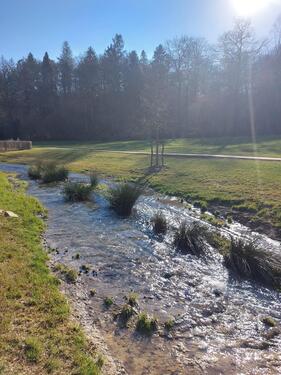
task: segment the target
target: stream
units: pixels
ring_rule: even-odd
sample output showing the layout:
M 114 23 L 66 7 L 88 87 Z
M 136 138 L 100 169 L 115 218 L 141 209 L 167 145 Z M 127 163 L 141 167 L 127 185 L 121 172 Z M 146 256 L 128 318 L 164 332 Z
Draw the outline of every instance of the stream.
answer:
M 200 221 L 199 211 L 182 203 L 177 199 L 148 191 L 139 198 L 130 219 L 120 219 L 111 211 L 105 198 L 98 194 L 93 194 L 93 203 L 66 203 L 61 193 L 62 185 L 45 186 L 29 180 L 27 176 L 27 167 L 22 165 L 0 164 L 0 171 L 18 173 L 20 178 L 29 181 L 28 194 L 38 198 L 48 210 L 47 228 L 45 238 L 48 247 L 55 250 L 50 253 L 51 264 L 62 263 L 78 271 L 83 264 L 89 266 L 89 272 L 81 272 L 76 284 L 65 284 L 63 288 L 70 299 L 83 326 L 96 327 L 113 358 L 118 362 L 116 373 L 133 375 L 208 374 L 281 374 L 281 335 L 279 331 L 281 324 L 281 301 L 279 293 L 251 282 L 232 278 L 223 264 L 221 255 L 213 248 L 209 247 L 209 256 L 205 259 L 177 253 L 172 245 L 172 228 L 163 239 L 153 235 L 150 223 L 151 217 L 160 210 L 165 214 L 171 227 L 176 227 L 183 219 L 189 222 Z M 140 309 L 158 318 L 160 325 L 159 332 L 150 338 L 143 337 L 136 333 L 134 327 L 119 327 L 113 315 L 125 304 L 124 297 L 132 291 L 138 293 Z M 281 253 L 280 243 L 264 236 L 251 233 L 237 222 L 219 230 L 226 236 L 233 235 L 258 236 L 266 250 Z M 163 325 L 172 316 L 176 324 L 170 333 L 164 332 Z M 262 318 L 269 316 L 276 321 L 277 327 L 269 328 L 262 322 Z M 89 181 L 87 176 L 72 173 L 69 178 L 74 181 Z M 112 297 L 115 301 L 111 309 L 105 309 L 103 302 L 105 297 Z M 96 290 L 95 296 L 89 297 L 92 289 Z

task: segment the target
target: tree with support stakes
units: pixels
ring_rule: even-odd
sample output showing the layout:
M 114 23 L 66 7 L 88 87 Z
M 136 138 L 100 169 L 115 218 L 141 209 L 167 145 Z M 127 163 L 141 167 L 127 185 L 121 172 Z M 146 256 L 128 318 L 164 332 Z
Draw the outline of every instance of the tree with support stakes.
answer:
M 151 140 L 151 148 L 150 163 L 150 167 L 153 168 L 159 168 L 159 169 L 165 166 L 165 157 L 164 159 L 165 153 L 165 145 L 164 141 Z
M 156 49 L 154 53 L 153 59 L 149 67 L 149 78 L 145 85 L 145 97 L 146 121 L 149 127 L 149 131 L 151 143 L 151 150 L 150 167 L 158 169 L 164 166 L 164 145 L 163 136 L 165 133 L 165 129 L 167 121 L 168 105 L 168 99 L 166 94 L 167 90 L 165 90 L 168 84 L 169 62 L 166 52 L 162 45 L 159 45 Z

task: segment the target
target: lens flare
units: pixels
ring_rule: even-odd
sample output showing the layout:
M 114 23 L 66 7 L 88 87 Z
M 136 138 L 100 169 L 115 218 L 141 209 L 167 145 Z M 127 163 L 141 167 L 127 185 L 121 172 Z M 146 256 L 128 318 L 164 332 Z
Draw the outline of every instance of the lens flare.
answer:
M 251 16 L 265 9 L 269 6 L 277 2 L 275 1 L 277 0 L 231 0 L 234 8 L 236 12 L 239 16 Z

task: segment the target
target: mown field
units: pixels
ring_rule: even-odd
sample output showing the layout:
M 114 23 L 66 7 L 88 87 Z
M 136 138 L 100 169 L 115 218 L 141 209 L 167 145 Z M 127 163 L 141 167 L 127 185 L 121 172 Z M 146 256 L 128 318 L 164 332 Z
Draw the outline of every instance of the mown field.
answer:
M 29 151 L 2 153 L 0 157 L 0 161 L 15 163 L 33 164 L 40 160 L 56 161 L 57 163 L 66 164 L 72 171 L 86 172 L 90 170 L 95 170 L 102 176 L 130 180 L 145 179 L 149 185 L 161 192 L 180 196 L 192 202 L 199 201 L 215 209 L 223 207 L 225 213 L 255 228 L 269 232 L 274 227 L 278 238 L 281 225 L 281 163 L 275 162 L 221 159 L 166 158 L 166 167 L 160 172 L 151 174 L 148 169 L 149 163 L 149 157 L 145 155 L 119 154 L 110 151 L 121 150 L 144 150 L 148 145 L 144 142 L 89 143 L 79 144 L 77 143 L 35 144 L 33 149 Z M 220 141 L 208 139 L 206 149 L 203 140 L 179 140 L 171 142 L 166 146 L 167 150 L 175 152 L 198 152 L 219 153 L 219 148 L 222 153 L 251 155 L 247 149 L 251 145 L 233 140 L 231 144 L 224 139 Z M 281 150 L 281 140 L 261 140 L 257 147 L 261 156 L 281 156 L 281 151 L 278 155 L 278 147 Z
M 234 155 L 253 156 L 281 157 L 281 139 L 269 137 L 258 138 L 255 144 L 251 138 L 238 138 L 193 138 L 169 140 L 165 141 L 165 148 L 166 152 L 177 153 L 191 153 L 222 154 Z M 115 151 L 150 151 L 150 145 L 148 141 L 118 141 L 120 142 L 92 143 L 62 142 L 56 143 L 59 147 L 84 148 L 92 151 L 96 150 Z M 53 143 L 37 143 L 41 147 L 46 147 L 53 146 Z
M 1 277 L 0 290 L 0 374 L 57 374 L 96 375 L 100 373 L 97 354 L 88 342 L 80 328 L 70 317 L 70 310 L 67 301 L 58 289 L 59 280 L 51 274 L 47 265 L 48 258 L 41 245 L 44 223 L 40 217 L 45 214 L 44 209 L 36 199 L 25 195 L 23 184 L 12 177 L 8 180 L 6 175 L 0 172 L 0 209 L 13 211 L 19 218 L 10 218 L 0 215 L 0 241 L 1 245 L 0 260 L 0 273 Z

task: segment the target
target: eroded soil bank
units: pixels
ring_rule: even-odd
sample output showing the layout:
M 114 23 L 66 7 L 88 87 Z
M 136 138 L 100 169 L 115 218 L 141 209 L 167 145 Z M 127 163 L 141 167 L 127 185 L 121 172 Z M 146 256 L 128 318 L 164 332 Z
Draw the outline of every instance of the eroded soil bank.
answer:
M 73 284 L 63 283 L 63 287 L 72 302 L 75 313 L 89 334 L 101 340 L 104 352 L 109 358 L 108 371 L 123 374 L 245 374 L 281 374 L 281 337 L 279 333 L 281 321 L 281 306 L 280 295 L 276 292 L 248 282 L 231 278 L 222 263 L 221 257 L 216 249 L 209 248 L 209 257 L 205 260 L 177 253 L 172 245 L 172 228 L 164 238 L 153 237 L 149 222 L 152 215 L 160 209 L 164 212 L 173 228 L 183 219 L 192 222 L 199 219 L 197 212 L 174 199 L 151 193 L 142 196 L 137 203 L 133 217 L 125 220 L 117 217 L 109 210 L 107 201 L 100 195 L 93 195 L 93 204 L 68 204 L 64 202 L 60 186 L 40 186 L 34 182 L 30 182 L 29 193 L 38 198 L 49 211 L 46 243 L 50 250 L 51 264 L 61 263 L 80 272 L 77 282 Z M 133 290 L 139 297 L 139 309 L 157 317 L 159 322 L 159 332 L 151 337 L 144 337 L 135 332 L 136 316 L 129 321 L 128 328 L 124 328 L 116 318 L 125 302 L 124 298 Z M 281 252 L 280 243 L 261 236 L 261 240 L 268 251 Z M 26 178 L 26 166 L 1 165 L 1 169 L 19 173 L 22 178 Z M 235 223 L 223 229 L 225 234 L 240 234 L 245 228 Z M 164 323 L 172 316 L 175 320 L 175 325 L 170 333 L 163 330 Z M 268 327 L 261 320 L 269 315 L 276 323 L 276 327 Z M 104 308 L 105 297 L 112 297 L 114 302 L 110 308 Z M 71 174 L 71 179 L 84 180 L 85 176 Z

